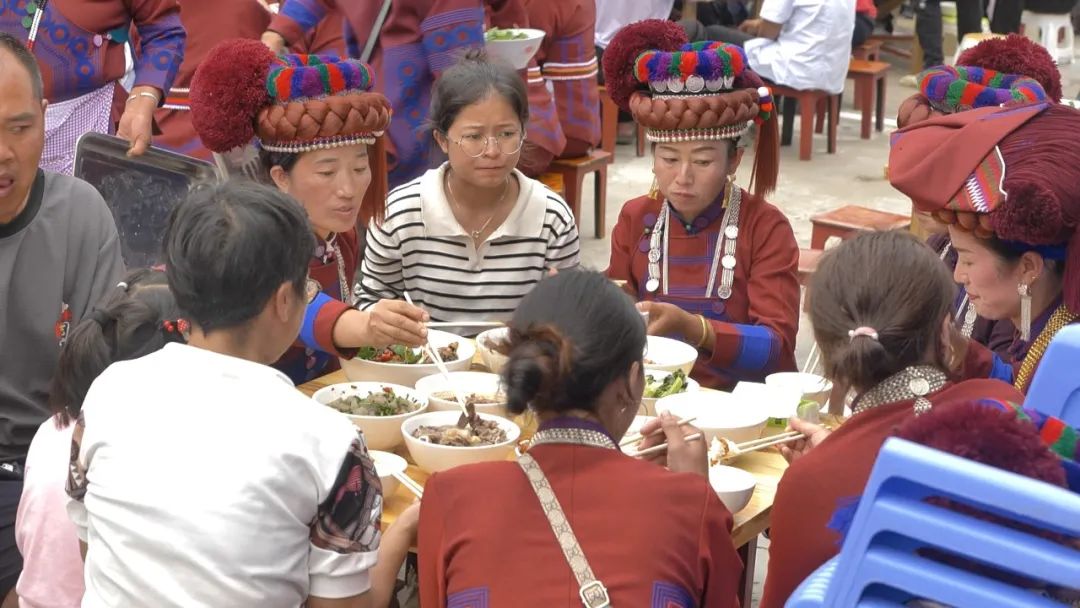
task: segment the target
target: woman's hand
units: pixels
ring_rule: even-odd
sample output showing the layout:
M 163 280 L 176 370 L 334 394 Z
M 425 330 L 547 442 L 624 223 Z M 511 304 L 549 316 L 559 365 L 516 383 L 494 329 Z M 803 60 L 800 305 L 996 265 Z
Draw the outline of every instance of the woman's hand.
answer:
M 146 86 L 137 86 L 132 89 L 118 125 L 117 136 L 127 140 L 129 144 L 127 156 L 132 157 L 144 154 L 151 144 L 152 134 L 153 115 L 161 95 L 155 88 Z
M 286 49 L 286 41 L 282 35 L 276 32 L 268 30 L 262 34 L 261 39 L 263 44 L 276 54 L 280 54 Z
M 667 412 L 663 412 L 654 420 L 650 421 L 641 428 L 640 432 L 645 438 L 637 448 L 641 450 L 666 442 L 668 446 L 666 450 L 654 455 L 644 456 L 643 459 L 665 466 L 674 472 L 692 472 L 708 477 L 708 447 L 703 438 L 687 442 L 685 437 L 702 431 L 690 425 L 678 425 L 678 418 Z M 663 435 L 655 437 L 648 436 L 660 427 L 664 430 Z
M 702 326 L 698 317 L 687 312 L 675 305 L 667 303 L 652 301 L 644 301 L 637 304 L 638 311 L 647 312 L 649 316 L 647 331 L 649 335 L 667 336 L 674 335 L 682 336 L 693 345 L 699 343 L 702 338 Z
M 789 421 L 789 430 L 794 430 L 802 433 L 806 437 L 796 441 L 781 445 L 780 450 L 783 457 L 790 463 L 804 456 L 812 449 L 818 445 L 830 435 L 831 431 L 822 426 L 792 417 Z
M 428 331 L 424 324 L 430 320 L 429 313 L 405 301 L 384 299 L 379 301 L 368 311 L 366 336 L 370 345 L 383 346 L 391 344 L 401 344 L 412 347 L 420 346 L 426 343 Z

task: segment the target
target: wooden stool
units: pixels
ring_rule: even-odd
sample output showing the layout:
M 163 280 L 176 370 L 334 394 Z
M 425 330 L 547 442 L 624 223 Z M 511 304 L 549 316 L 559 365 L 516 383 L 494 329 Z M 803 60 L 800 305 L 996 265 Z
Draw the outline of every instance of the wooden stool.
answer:
M 798 268 L 798 278 L 800 285 L 804 287 L 808 285 L 810 279 L 816 270 L 822 254 L 825 253 L 820 249 L 800 249 Z
M 917 37 L 913 34 L 901 33 L 882 33 L 869 35 L 868 40 L 875 41 L 879 41 L 883 43 L 881 49 L 882 53 L 889 53 L 902 58 L 910 58 L 909 73 L 913 74 L 917 74 L 923 69 L 923 52 Z M 895 43 L 911 43 L 911 51 L 896 46 Z
M 646 144 L 646 129 L 639 124 L 636 127 L 636 154 L 639 158 L 645 156 Z
M 797 102 L 800 112 L 800 147 L 799 158 L 803 161 L 811 161 L 814 129 L 814 120 L 819 101 L 827 104 L 828 116 L 827 153 L 832 154 L 836 152 L 837 124 L 839 112 L 839 95 L 834 95 L 818 90 L 797 90 L 781 85 L 771 85 L 773 96 L 777 104 L 783 99 L 782 112 L 783 118 L 781 137 L 781 145 L 790 145 L 793 137 L 795 106 Z
M 883 42 L 879 40 L 868 39 L 867 41 L 852 51 L 852 58 L 861 60 L 872 61 L 879 61 Z M 853 98 L 853 107 L 859 110 L 861 101 L 861 89 L 862 83 L 856 81 Z
M 911 220 L 909 216 L 880 211 L 855 205 L 849 205 L 811 217 L 812 228 L 811 243 L 811 249 L 824 249 L 828 238 L 835 236 L 845 240 L 860 231 L 887 231 L 897 229 L 907 229 L 910 225 Z
M 594 184 L 594 202 L 595 236 L 599 239 L 604 237 L 606 217 L 606 192 L 607 170 L 613 159 L 613 154 L 603 150 L 593 150 L 589 155 L 571 159 L 555 159 L 550 166 L 547 173 L 559 174 L 563 183 L 563 197 L 570 206 L 575 219 L 580 222 L 581 210 L 581 193 L 584 177 L 590 173 L 596 173 Z
M 855 90 L 858 97 L 862 115 L 860 137 L 869 140 L 871 132 L 871 111 L 875 114 L 875 127 L 878 132 L 883 131 L 884 123 L 884 111 L 885 79 L 890 67 L 886 62 L 852 59 L 849 63 L 847 78 L 855 80 Z M 876 88 L 876 106 L 874 106 Z
M 601 140 L 601 149 L 612 154 L 612 159 L 614 160 L 615 147 L 617 138 L 618 114 L 619 110 L 615 102 L 611 99 L 604 86 L 599 86 L 598 91 L 600 102 Z

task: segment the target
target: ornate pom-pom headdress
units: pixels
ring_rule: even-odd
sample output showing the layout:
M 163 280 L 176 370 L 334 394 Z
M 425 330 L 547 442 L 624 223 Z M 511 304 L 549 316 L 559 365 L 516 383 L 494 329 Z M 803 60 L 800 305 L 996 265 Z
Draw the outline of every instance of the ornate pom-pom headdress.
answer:
M 940 221 L 972 231 L 979 238 L 999 238 L 1017 251 L 1035 251 L 1045 258 L 1065 262 L 1064 301 L 1071 311 L 1080 311 L 1080 151 L 1071 140 L 1080 128 L 1080 111 L 1059 104 L 1036 103 L 1013 107 L 986 107 L 933 118 L 911 125 L 893 134 L 889 162 L 891 184 L 912 199 L 918 210 L 933 214 Z
M 778 158 L 775 111 L 771 95 L 761 79 L 747 67 L 747 60 L 742 48 L 725 43 L 709 41 L 689 43 L 681 27 L 668 21 L 646 20 L 624 27 L 614 38 L 604 53 L 603 62 L 605 81 L 613 101 L 633 116 L 635 121 L 644 126 L 649 141 L 660 143 L 699 141 L 734 140 L 746 134 L 753 123 L 759 126 L 753 176 L 756 194 L 766 194 L 775 188 Z
M 939 66 L 924 71 L 919 78 L 920 92 L 910 97 L 902 103 L 898 112 L 897 123 L 901 128 L 929 118 L 976 108 L 1046 101 L 1059 102 L 1061 95 L 1060 73 L 1053 59 L 1045 49 L 1021 35 L 1011 35 L 1007 37 L 988 39 L 961 54 L 955 67 Z
M 389 101 L 381 94 L 372 92 L 374 77 L 369 66 L 356 60 L 314 55 L 276 55 L 258 41 L 237 39 L 223 42 L 214 47 L 194 75 L 191 88 L 192 124 L 208 149 L 221 153 L 255 142 L 263 149 L 272 152 L 298 153 L 358 144 L 368 144 L 373 181 L 362 204 L 361 221 L 381 217 L 386 189 L 385 146 L 382 136 L 389 125 L 392 113 Z

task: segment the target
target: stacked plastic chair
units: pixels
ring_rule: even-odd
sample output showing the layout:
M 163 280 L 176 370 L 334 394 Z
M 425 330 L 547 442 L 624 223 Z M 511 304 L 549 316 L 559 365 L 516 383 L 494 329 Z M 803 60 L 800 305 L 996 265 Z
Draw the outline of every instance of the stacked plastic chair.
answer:
M 1065 588 L 1080 588 L 1080 550 L 925 502 L 927 497 L 940 496 L 1038 528 L 1080 538 L 1080 496 L 1067 490 L 893 437 L 883 445 L 840 554 L 805 580 L 785 605 L 790 608 L 898 607 L 913 599 L 926 599 L 959 608 L 1061 608 L 1061 604 L 1024 589 L 919 555 L 918 549 L 937 548 L 1008 571 Z
M 1064 327 L 1055 337 L 1039 365 L 1025 401 L 1025 406 L 1034 409 L 1043 414 L 1057 418 L 1074 427 L 1080 427 L 1080 366 L 1080 324 Z

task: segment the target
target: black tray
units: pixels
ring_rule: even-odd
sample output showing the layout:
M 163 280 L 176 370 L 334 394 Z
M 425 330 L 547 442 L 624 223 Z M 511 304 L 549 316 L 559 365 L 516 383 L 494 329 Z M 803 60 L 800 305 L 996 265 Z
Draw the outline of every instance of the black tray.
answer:
M 152 147 L 141 157 L 131 158 L 126 157 L 128 142 L 115 137 L 92 132 L 82 135 L 77 144 L 74 165 L 74 175 L 90 183 L 101 193 L 111 210 L 119 233 L 123 258 L 128 268 L 147 267 L 161 263 L 161 244 L 167 218 L 174 205 L 183 199 L 195 184 L 217 181 L 215 166 L 200 160 Z

